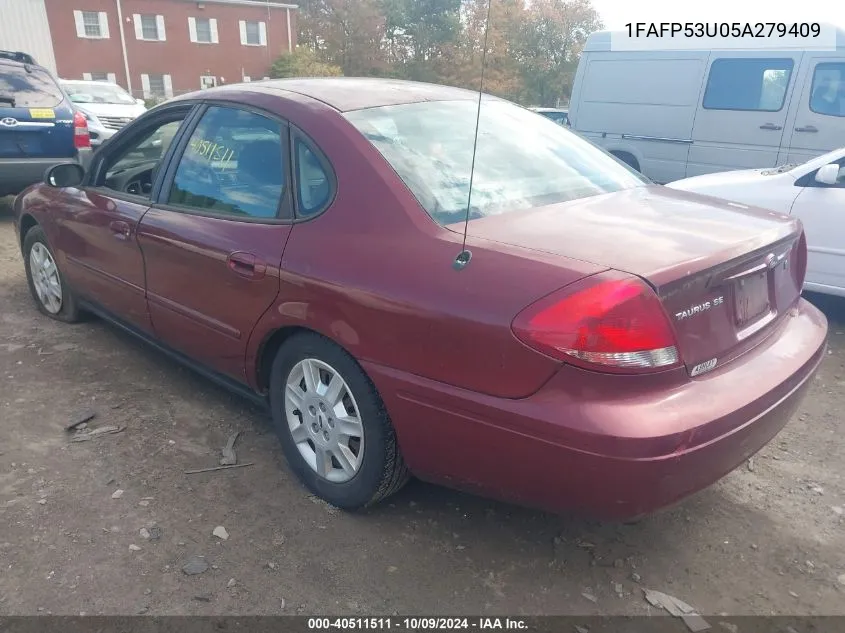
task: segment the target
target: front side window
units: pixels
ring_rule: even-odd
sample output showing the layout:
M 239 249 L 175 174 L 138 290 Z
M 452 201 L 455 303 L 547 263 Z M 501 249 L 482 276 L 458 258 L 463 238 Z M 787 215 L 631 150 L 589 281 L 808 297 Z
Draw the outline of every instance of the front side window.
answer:
M 549 119 L 507 102 L 490 99 L 482 103 L 471 198 L 470 219 L 568 201 L 643 186 L 649 181 L 620 164 L 600 149 Z M 467 211 L 478 102 L 467 100 L 431 102 L 379 107 L 347 112 L 345 116 L 382 154 L 432 217 L 443 225 L 463 221 Z
M 810 97 L 810 110 L 816 113 L 831 116 L 845 117 L 845 63 L 821 63 L 817 64 L 814 71 Z
M 792 59 L 723 58 L 715 60 L 711 65 L 703 102 L 704 109 L 774 112 L 780 111 L 783 107 L 794 63 Z
M 102 181 L 94 184 L 118 192 L 127 193 L 145 198 L 150 198 L 153 183 L 160 164 L 184 119 L 185 113 L 173 113 L 173 114 L 140 134 L 134 141 L 106 156 L 103 169 L 100 173 L 104 174 Z
M 281 200 L 286 186 L 284 151 L 286 134 L 281 123 L 267 117 L 247 111 L 221 107 L 211 107 L 206 112 L 191 136 L 178 165 L 167 203 L 175 206 L 192 208 L 204 212 L 240 217 L 277 218 Z

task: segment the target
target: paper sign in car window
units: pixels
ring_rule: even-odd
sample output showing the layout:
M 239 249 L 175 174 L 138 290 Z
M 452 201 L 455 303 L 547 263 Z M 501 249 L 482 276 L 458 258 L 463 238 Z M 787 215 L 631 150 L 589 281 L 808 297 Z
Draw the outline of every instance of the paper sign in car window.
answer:
M 29 110 L 30 117 L 34 119 L 54 119 L 56 118 L 54 109 L 49 108 L 33 108 Z

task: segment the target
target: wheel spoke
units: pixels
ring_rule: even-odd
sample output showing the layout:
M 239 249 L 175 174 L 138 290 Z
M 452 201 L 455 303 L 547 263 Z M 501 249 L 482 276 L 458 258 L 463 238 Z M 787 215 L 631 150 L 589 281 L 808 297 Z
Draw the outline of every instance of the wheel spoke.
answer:
M 46 273 L 48 277 L 52 277 L 57 274 L 57 270 L 54 260 L 50 259 L 43 264 L 43 269 L 45 273 Z
M 315 449 L 316 465 L 316 472 L 323 477 L 327 477 L 328 473 L 331 468 L 331 456 L 326 449 L 318 445 Z
M 350 478 L 357 473 L 358 466 L 358 462 L 357 458 L 348 447 L 342 444 L 339 444 L 333 454 L 343 470 Z
M 54 279 L 48 279 L 47 288 L 50 294 L 57 299 L 61 299 L 61 288 L 58 280 Z
M 317 393 L 318 387 L 320 383 L 319 368 L 316 364 L 309 360 L 307 360 L 302 362 L 302 367 L 307 390 L 308 392 Z
M 322 394 L 325 399 L 333 409 L 339 404 L 343 394 L 345 385 L 344 380 L 337 374 L 333 374 L 330 380 L 328 386 L 325 386 L 325 394 Z
M 286 401 L 292 406 L 292 410 L 301 410 L 303 399 L 303 394 L 298 384 L 292 384 L 289 382 L 286 386 Z
M 346 415 L 335 418 L 338 433 L 351 438 L 363 438 L 363 429 L 360 421 L 357 417 Z
M 291 434 L 293 439 L 296 444 L 300 444 L 307 441 L 309 437 L 306 423 L 301 423 L 296 427 L 291 430 Z

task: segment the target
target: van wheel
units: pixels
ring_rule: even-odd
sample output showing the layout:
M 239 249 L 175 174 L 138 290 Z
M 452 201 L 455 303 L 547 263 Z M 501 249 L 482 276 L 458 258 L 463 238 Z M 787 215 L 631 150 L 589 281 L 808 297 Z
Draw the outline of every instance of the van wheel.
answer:
M 395 433 L 386 410 L 374 386 L 355 360 L 346 352 L 327 339 L 314 333 L 303 333 L 293 337 L 281 347 L 273 363 L 270 380 L 270 400 L 273 422 L 289 464 L 301 481 L 315 494 L 334 506 L 348 510 L 357 510 L 374 504 L 398 491 L 409 480 L 409 472 L 401 455 Z
M 30 291 L 40 312 L 51 318 L 71 324 L 80 320 L 80 313 L 75 296 L 65 282 L 56 262 L 54 254 L 47 241 L 46 235 L 41 227 L 36 225 L 25 234 L 23 250 L 25 270 Z
M 629 153 L 625 152 L 609 152 L 614 156 L 629 166 L 637 171 L 640 171 L 640 166 L 637 160 L 634 156 Z

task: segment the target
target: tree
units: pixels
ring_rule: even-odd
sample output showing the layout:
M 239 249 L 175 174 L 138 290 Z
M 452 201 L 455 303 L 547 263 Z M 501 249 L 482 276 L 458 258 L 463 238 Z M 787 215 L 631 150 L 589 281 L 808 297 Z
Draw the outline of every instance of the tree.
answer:
M 293 52 L 283 54 L 275 60 L 270 70 L 270 76 L 274 78 L 307 77 L 340 76 L 343 74 L 342 69 L 338 66 L 320 61 L 313 50 L 299 45 Z
M 603 27 L 599 17 L 588 0 L 532 0 L 528 9 L 520 39 L 519 54 L 521 72 L 524 82 L 523 100 L 539 105 L 554 106 L 558 98 L 569 96 L 582 49 L 588 35 Z
M 461 0 L 382 0 L 381 7 L 385 17 L 385 32 L 388 61 L 399 69 L 400 73 L 412 79 L 431 79 L 436 78 L 435 66 L 448 46 L 457 41 L 461 31 L 460 11 L 461 7 Z

